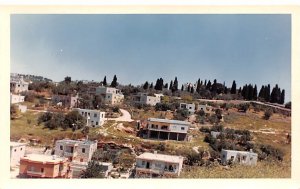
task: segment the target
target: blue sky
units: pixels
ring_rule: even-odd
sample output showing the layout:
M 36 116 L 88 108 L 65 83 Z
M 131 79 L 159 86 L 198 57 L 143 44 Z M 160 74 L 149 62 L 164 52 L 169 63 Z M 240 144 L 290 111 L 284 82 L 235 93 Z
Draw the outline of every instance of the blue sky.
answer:
M 263 85 L 270 83 L 272 88 L 276 83 L 286 90 L 286 101 L 290 100 L 291 82 L 291 16 L 282 14 L 274 15 L 267 14 L 263 15 L 226 15 L 222 14 L 206 15 L 200 14 L 168 15 L 52 15 L 11 15 L 11 72 L 40 75 L 58 81 L 62 80 L 66 75 L 71 76 L 73 80 L 80 79 L 101 81 L 106 74 L 109 83 L 115 73 L 122 84 L 140 84 L 146 81 L 155 82 L 158 77 L 162 77 L 168 83 L 177 76 L 180 84 L 187 82 L 194 82 L 198 79 L 217 79 L 217 81 L 231 86 L 233 80 L 236 80 L 238 87 L 247 83 L 257 84 L 259 89 Z

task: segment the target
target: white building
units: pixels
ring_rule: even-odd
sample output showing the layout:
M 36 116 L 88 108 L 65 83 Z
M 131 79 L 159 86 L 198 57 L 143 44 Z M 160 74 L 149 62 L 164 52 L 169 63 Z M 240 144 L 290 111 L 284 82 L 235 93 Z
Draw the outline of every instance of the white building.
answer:
M 136 173 L 135 177 L 137 178 L 160 177 L 174 177 L 179 176 L 182 169 L 183 161 L 183 157 L 179 156 L 174 156 L 161 154 L 153 153 L 144 153 L 142 154 L 136 158 Z
M 105 121 L 105 112 L 102 112 L 98 110 L 82 109 L 78 108 L 74 108 L 73 110 L 78 111 L 82 116 L 86 118 L 87 124 L 87 126 L 98 127 L 103 125 Z
M 27 106 L 25 105 L 20 105 L 19 103 L 18 108 L 21 113 L 25 113 L 27 110 Z
M 188 122 L 176 120 L 161 119 L 155 118 L 149 118 L 147 121 L 147 130 L 148 128 L 147 137 L 149 138 L 165 140 L 173 140 L 182 141 L 187 140 L 187 133 L 190 127 L 190 123 Z
M 69 158 L 70 161 L 87 162 L 91 160 L 93 153 L 96 151 L 97 147 L 97 141 L 92 141 L 86 140 L 82 141 L 76 140 L 62 139 L 64 140 L 60 140 L 56 141 L 55 148 L 55 155 L 62 156 Z
M 256 165 L 258 157 L 258 154 L 253 152 L 251 149 L 250 152 L 244 151 L 226 150 L 222 149 L 221 154 L 221 160 L 222 164 L 226 164 L 228 161 L 232 161 L 234 163 L 239 163 L 245 165 Z
M 139 93 L 133 97 L 133 101 L 136 103 L 147 105 L 155 106 L 156 104 L 161 102 L 161 95 L 159 94 L 155 94 L 152 96 L 150 96 L 146 93 Z
M 25 151 L 26 143 L 10 142 L 10 166 L 13 167 L 20 164 L 20 158 L 25 156 Z
M 111 87 L 99 86 L 101 87 L 96 87 L 94 92 L 92 92 L 96 95 L 101 95 L 104 99 L 106 104 L 110 104 L 112 105 L 117 104 L 121 104 L 123 102 L 124 98 L 124 96 L 119 89 L 118 89 Z
M 23 92 L 28 91 L 28 89 L 29 83 L 24 81 L 22 75 L 21 77 L 17 76 L 11 76 L 10 87 L 10 91 L 17 94 Z
M 192 104 L 186 103 L 180 103 L 179 109 L 183 109 L 188 110 L 189 114 L 191 115 L 195 113 L 196 109 L 195 105 L 193 102 Z
M 11 93 L 10 96 L 10 104 L 13 104 L 20 103 L 24 102 L 25 96 L 19 95 L 21 94 L 16 95 Z

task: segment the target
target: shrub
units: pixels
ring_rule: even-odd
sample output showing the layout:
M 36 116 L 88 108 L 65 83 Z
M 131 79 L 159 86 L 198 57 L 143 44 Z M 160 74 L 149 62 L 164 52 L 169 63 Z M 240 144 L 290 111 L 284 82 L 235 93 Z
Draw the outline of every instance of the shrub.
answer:
M 210 128 L 206 127 L 201 127 L 199 130 L 202 132 L 206 133 L 210 133 L 211 129 L 210 131 Z
M 238 106 L 238 110 L 243 112 L 246 113 L 250 106 L 248 103 L 243 103 L 245 104 L 241 104 Z
M 271 109 L 267 109 L 264 114 L 264 119 L 269 120 L 270 117 L 272 116 L 273 112 Z

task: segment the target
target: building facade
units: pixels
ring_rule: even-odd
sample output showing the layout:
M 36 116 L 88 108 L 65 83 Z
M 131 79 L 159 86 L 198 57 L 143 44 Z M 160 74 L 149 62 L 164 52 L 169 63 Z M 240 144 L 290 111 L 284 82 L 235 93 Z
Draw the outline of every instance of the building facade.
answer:
M 11 77 L 10 86 L 10 90 L 12 93 L 19 94 L 19 93 L 28 91 L 28 89 L 29 83 L 24 81 L 23 78 L 24 77 L 15 76 Z
M 73 108 L 77 106 L 78 102 L 78 95 L 74 96 L 66 95 L 53 95 L 52 98 L 52 102 L 54 105 L 58 105 L 59 104 L 66 107 L 71 108 Z
M 19 95 L 21 94 L 16 95 L 11 93 L 10 96 L 10 104 L 13 104 L 20 103 L 24 102 L 25 96 Z
M 188 111 L 190 115 L 191 115 L 195 113 L 196 109 L 196 107 L 194 103 L 191 104 L 187 103 L 180 103 L 179 109 L 189 110 Z
M 10 143 L 10 166 L 12 167 L 16 166 L 20 164 L 20 160 L 23 156 L 24 158 L 25 153 L 26 145 L 25 143 L 11 142 Z
M 250 152 L 244 151 L 226 150 L 222 149 L 221 154 L 221 162 L 222 164 L 226 164 L 230 161 L 234 163 L 237 163 L 245 165 L 256 165 L 258 157 L 258 154 L 253 152 L 252 150 L 248 151 Z
M 94 91 L 90 94 L 98 95 L 102 96 L 106 104 L 114 105 L 118 104 L 122 104 L 124 99 L 124 95 L 122 94 L 121 90 L 111 87 L 99 86 L 101 87 L 96 87 Z
M 55 155 L 68 158 L 71 161 L 86 162 L 90 161 L 94 152 L 96 151 L 97 147 L 97 141 L 91 141 L 87 140 L 81 141 L 76 140 L 62 139 L 64 140 L 60 140 L 56 141 L 55 150 Z
M 78 111 L 79 114 L 86 118 L 86 120 L 87 126 L 98 127 L 103 125 L 105 121 L 105 112 L 102 112 L 98 110 L 82 109 L 78 108 L 74 108 L 73 110 Z
M 168 177 L 175 177 L 179 176 L 182 169 L 183 161 L 183 157 L 179 156 L 174 156 L 161 154 L 153 153 L 144 153 L 142 154 L 136 158 L 136 170 L 135 177 L 137 178 Z
M 63 157 L 58 157 L 49 155 L 39 154 L 29 154 L 20 159 L 20 164 L 19 175 L 20 177 L 33 178 L 70 178 L 71 176 L 70 170 L 69 163 L 68 159 Z
M 188 122 L 176 120 L 161 119 L 153 118 L 149 118 L 147 121 L 147 138 L 150 138 L 162 140 L 173 140 L 182 141 L 187 140 L 187 133 L 190 127 L 190 123 Z
M 133 97 L 133 101 L 136 103 L 141 104 L 153 106 L 157 105 L 156 104 L 161 102 L 161 96 L 157 94 L 155 94 L 152 96 L 148 96 L 148 94 L 146 93 L 139 93 Z

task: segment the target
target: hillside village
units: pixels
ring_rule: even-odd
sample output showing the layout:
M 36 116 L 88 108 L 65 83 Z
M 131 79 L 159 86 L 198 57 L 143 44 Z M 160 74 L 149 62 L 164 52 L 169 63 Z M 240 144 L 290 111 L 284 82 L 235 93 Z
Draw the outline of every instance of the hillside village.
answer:
M 272 91 L 270 85 L 262 86 L 259 92 L 256 85 L 251 84 L 238 88 L 235 80 L 230 87 L 215 81 L 199 80 L 194 83 L 185 83 L 179 86 L 177 77 L 169 83 L 164 83 L 162 78 L 157 79 L 156 85 L 147 81 L 143 84 L 137 86 L 120 84 L 115 74 L 111 83 L 107 82 L 106 75 L 102 81 L 73 81 L 68 75 L 62 82 L 54 82 L 50 79 L 19 74 L 11 74 L 10 109 L 11 113 L 10 140 L 10 156 L 11 178 L 105 178 L 109 179 L 128 178 L 287 178 L 291 176 L 291 102 L 285 102 L 284 92 L 277 84 Z

